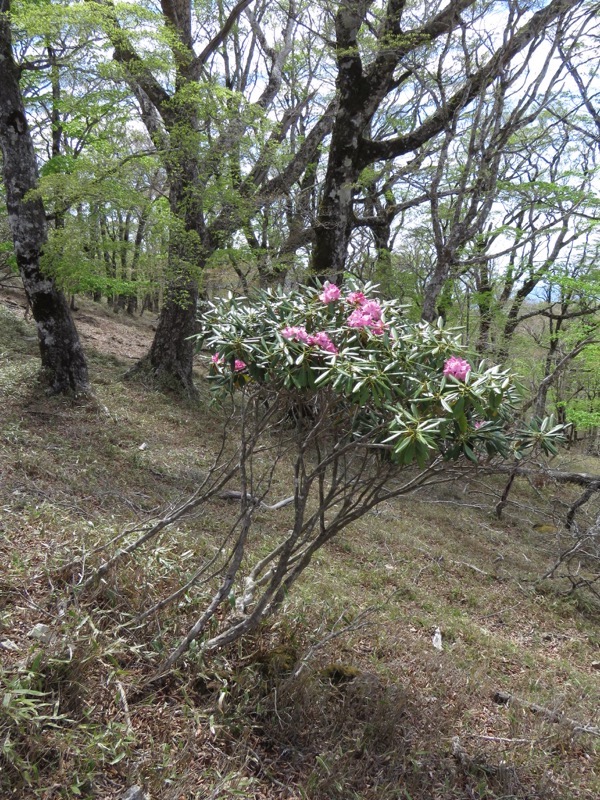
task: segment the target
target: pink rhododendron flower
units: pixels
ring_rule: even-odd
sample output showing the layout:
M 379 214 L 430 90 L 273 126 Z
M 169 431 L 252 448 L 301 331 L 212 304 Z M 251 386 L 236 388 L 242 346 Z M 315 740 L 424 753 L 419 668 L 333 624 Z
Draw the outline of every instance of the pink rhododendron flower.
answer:
M 378 302 L 373 300 L 370 300 L 362 304 L 361 309 L 362 313 L 370 316 L 373 321 L 380 321 L 382 312 L 381 307 Z
M 234 363 L 234 370 L 235 372 L 239 372 L 245 369 L 247 365 L 246 364 L 243 360 L 237 359 L 236 359 Z
M 305 330 L 304 326 L 287 326 L 281 331 L 281 335 L 285 338 L 294 341 L 298 341 L 309 344 L 309 336 Z
M 216 366 L 218 366 L 222 364 L 224 360 L 218 353 L 216 353 L 212 355 L 211 359 L 212 363 Z
M 311 345 L 315 345 L 326 351 L 334 354 L 338 354 L 338 349 L 331 340 L 326 332 L 320 332 L 316 334 L 308 336 L 308 343 Z
M 383 322 L 379 320 L 380 321 L 373 321 L 369 326 L 370 330 L 376 335 L 382 335 L 385 331 L 386 326 Z
M 348 319 L 346 324 L 350 327 L 356 328 L 361 327 L 367 327 L 377 335 L 383 334 L 386 326 L 381 320 L 382 310 L 378 302 L 371 300 L 365 302 L 358 308 L 354 310 Z
M 452 376 L 460 380 L 464 381 L 471 368 L 470 364 L 465 360 L 455 356 L 452 356 L 445 362 L 443 372 L 444 376 Z
M 338 286 L 327 281 L 323 286 L 323 292 L 319 295 L 319 299 L 326 304 L 333 302 L 341 298 L 341 292 Z
M 347 321 L 347 326 L 354 328 L 368 326 L 371 321 L 371 316 L 364 314 L 361 308 L 357 308 L 352 312 Z
M 351 305 L 356 305 L 361 306 L 368 301 L 363 292 L 359 291 L 355 291 L 348 294 L 346 298 L 347 303 Z
M 477 421 L 476 423 L 475 421 L 474 427 L 476 430 L 482 427 L 485 423 L 484 421 Z

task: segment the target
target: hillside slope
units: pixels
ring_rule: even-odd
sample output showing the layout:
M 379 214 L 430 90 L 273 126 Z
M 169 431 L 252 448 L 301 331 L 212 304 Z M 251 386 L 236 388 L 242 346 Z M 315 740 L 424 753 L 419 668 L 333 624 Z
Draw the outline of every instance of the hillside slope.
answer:
M 123 373 L 150 343 L 152 319 L 127 320 L 84 300 L 75 316 L 88 354 L 96 398 L 82 403 L 45 397 L 36 379 L 38 364 L 34 331 L 19 294 L 5 291 L 0 298 L 0 647 L 3 702 L 0 707 L 0 794 L 17 798 L 119 798 L 135 783 L 153 798 L 305 798 L 316 799 L 593 798 L 600 796 L 600 630 L 597 606 L 585 595 L 565 595 L 560 581 L 540 581 L 560 552 L 561 520 L 571 489 L 519 481 L 502 521 L 490 513 L 503 480 L 489 477 L 381 506 L 320 553 L 286 603 L 284 613 L 243 643 L 204 662 L 194 651 L 167 681 L 147 683 L 159 658 L 196 616 L 200 600 L 194 597 L 132 632 L 117 625 L 180 584 L 236 512 L 233 503 L 215 499 L 199 515 L 165 532 L 158 546 L 141 552 L 108 577 L 97 590 L 68 605 L 70 587 L 82 582 L 100 556 L 90 551 L 195 490 L 218 445 L 223 421 L 204 378 L 205 360 L 198 358 L 199 403 L 195 407 L 123 379 Z M 286 511 L 260 512 L 257 529 L 266 540 L 286 522 Z M 561 467 L 600 473 L 599 460 L 569 453 L 561 456 Z M 438 627 L 442 638 L 441 652 L 431 642 Z

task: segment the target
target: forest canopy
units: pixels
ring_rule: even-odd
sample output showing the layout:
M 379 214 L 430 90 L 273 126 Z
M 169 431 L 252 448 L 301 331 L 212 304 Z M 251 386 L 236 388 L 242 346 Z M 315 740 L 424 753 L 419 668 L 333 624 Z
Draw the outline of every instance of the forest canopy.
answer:
M 598 316 L 597 160 L 600 123 L 597 112 L 597 10 L 592 2 L 563 0 L 535 4 L 459 1 L 429 4 L 397 2 L 322 2 L 156 3 L 39 1 L 2 3 L 4 44 L 10 49 L 36 161 L 28 197 L 42 204 L 45 221 L 39 267 L 67 296 L 86 295 L 122 314 L 157 313 L 160 318 L 152 347 L 137 369 L 192 395 L 193 333 L 200 304 L 223 293 L 351 277 L 378 283 L 382 297 L 406 303 L 412 318 L 463 325 L 465 342 L 481 356 L 508 362 L 532 376 L 529 390 L 536 415 L 550 411 L 589 427 L 598 421 L 595 345 Z M 2 274 L 7 281 L 15 264 L 5 260 Z M 4 153 L 5 171 L 19 155 Z M 5 218 L 5 247 L 10 247 L 9 218 Z

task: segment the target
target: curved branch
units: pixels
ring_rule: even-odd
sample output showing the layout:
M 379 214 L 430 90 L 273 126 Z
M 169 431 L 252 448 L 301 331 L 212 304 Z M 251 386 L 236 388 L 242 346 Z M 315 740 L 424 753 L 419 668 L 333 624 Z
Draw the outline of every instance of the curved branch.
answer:
M 208 59 L 216 50 L 224 40 L 244 10 L 251 4 L 252 0 L 239 0 L 220 30 L 194 60 L 192 67 L 192 75 L 197 79 L 201 72 L 202 68 Z
M 483 90 L 491 85 L 504 67 L 537 36 L 562 15 L 571 10 L 579 4 L 580 0 L 554 0 L 547 7 L 535 13 L 525 25 L 505 44 L 497 50 L 487 64 L 473 74 L 463 87 L 452 96 L 448 102 L 426 120 L 420 127 L 408 134 L 396 138 L 378 142 L 365 139 L 361 141 L 361 164 L 363 168 L 378 160 L 386 160 L 412 152 L 443 131 L 462 109 Z

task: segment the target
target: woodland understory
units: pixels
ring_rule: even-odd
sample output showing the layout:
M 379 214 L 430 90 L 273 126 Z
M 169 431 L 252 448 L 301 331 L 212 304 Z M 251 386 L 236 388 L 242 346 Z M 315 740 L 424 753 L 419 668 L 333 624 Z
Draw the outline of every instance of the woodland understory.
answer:
M 194 494 L 221 447 L 223 418 L 211 404 L 206 375 L 209 357 L 200 358 L 196 373 L 201 398 L 196 405 L 169 397 L 144 384 L 121 381 L 128 362 L 112 353 L 133 333 L 147 341 L 152 334 L 150 320 L 115 330 L 112 310 L 97 313 L 90 302 L 75 315 L 88 319 L 86 350 L 96 391 L 95 401 L 46 398 L 38 390 L 34 330 L 13 293 L 2 307 L 2 552 L 3 564 L 1 621 L 3 705 L 1 718 L 3 791 L 10 797 L 121 797 L 134 785 L 150 797 L 367 798 L 439 797 L 594 798 L 598 791 L 598 660 L 597 538 L 598 494 L 577 508 L 590 486 L 585 476 L 598 474 L 597 459 L 578 446 L 547 463 L 529 463 L 515 479 L 499 520 L 495 511 L 509 476 L 478 474 L 411 497 L 385 503 L 330 542 L 300 579 L 280 612 L 238 642 L 207 657 L 193 647 L 167 676 L 157 678 L 159 667 L 203 609 L 202 593 L 191 594 L 133 627 L 130 621 L 180 588 L 203 558 L 212 557 L 239 512 L 238 484 L 179 520 L 84 592 L 80 588 L 113 548 L 93 553 L 126 530 L 146 530 Z M 250 555 L 264 553 L 291 522 L 289 506 L 256 509 Z M 274 495 L 285 499 L 289 492 L 284 461 L 271 477 Z M 228 605 L 210 630 L 240 612 Z M 443 651 L 433 648 L 432 636 L 440 628 Z
M 600 274 L 598 266 L 599 5 L 591 0 L 407 2 L 403 0 L 280 0 L 117 2 L 102 0 L 0 0 L 0 795 L 15 798 L 353 800 L 595 800 L 600 794 Z

